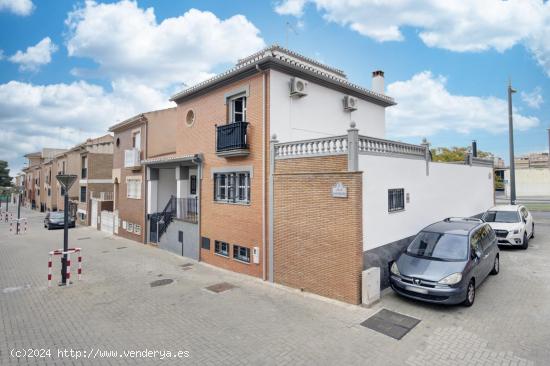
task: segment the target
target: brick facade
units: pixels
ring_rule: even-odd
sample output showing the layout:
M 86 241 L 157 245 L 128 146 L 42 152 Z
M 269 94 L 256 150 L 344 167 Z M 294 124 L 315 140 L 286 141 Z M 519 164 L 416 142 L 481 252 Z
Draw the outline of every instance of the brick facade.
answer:
M 347 172 L 347 156 L 330 156 L 329 157 L 277 160 L 275 165 L 274 188 L 274 281 L 295 288 L 354 304 L 361 304 L 362 240 L 362 172 Z M 331 189 L 339 181 L 347 187 L 347 198 L 336 198 L 331 196 Z

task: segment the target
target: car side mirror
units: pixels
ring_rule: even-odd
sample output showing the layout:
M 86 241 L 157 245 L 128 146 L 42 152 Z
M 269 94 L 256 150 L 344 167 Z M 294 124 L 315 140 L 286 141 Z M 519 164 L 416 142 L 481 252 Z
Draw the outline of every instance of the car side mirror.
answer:
M 482 256 L 482 251 L 478 249 L 476 249 L 474 253 L 475 254 L 475 258 L 480 259 Z

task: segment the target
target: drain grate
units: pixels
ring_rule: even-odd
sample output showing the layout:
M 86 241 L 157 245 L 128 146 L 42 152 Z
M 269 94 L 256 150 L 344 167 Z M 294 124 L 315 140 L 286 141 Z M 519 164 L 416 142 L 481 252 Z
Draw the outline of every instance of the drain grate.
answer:
M 109 251 L 105 250 L 105 251 L 100 252 L 102 253 L 109 253 Z
M 150 285 L 151 287 L 155 287 L 167 285 L 172 283 L 173 281 L 173 279 L 168 279 L 168 278 L 166 279 L 162 279 L 151 282 Z
M 226 282 L 224 282 L 216 284 L 206 287 L 206 289 L 215 293 L 219 293 L 230 290 L 237 287 L 237 286 L 234 285 Z
M 380 310 L 380 311 L 361 323 L 361 325 L 398 340 L 402 338 L 420 322 L 420 320 L 408 316 L 384 309 Z
M 184 263 L 186 264 L 181 264 L 180 267 L 189 267 L 193 266 L 193 263 Z
M 82 238 L 77 238 L 77 240 L 87 240 L 92 238 L 90 237 L 80 237 Z
M 124 249 L 128 247 L 125 246 L 120 246 L 122 247 L 118 247 L 115 249 Z

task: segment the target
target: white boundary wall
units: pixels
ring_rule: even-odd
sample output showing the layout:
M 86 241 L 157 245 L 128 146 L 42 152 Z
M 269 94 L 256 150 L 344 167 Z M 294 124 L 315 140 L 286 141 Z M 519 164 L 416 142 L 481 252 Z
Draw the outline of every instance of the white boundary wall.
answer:
M 270 116 L 270 135 L 276 134 L 280 142 L 284 142 L 325 137 L 345 134 L 352 120 L 356 122 L 357 127 L 361 133 L 373 137 L 384 138 L 385 132 L 385 108 L 358 98 L 358 109 L 350 113 L 345 111 L 343 107 L 343 99 L 346 94 L 308 81 L 308 95 L 303 97 L 289 97 L 291 76 L 275 70 L 270 70 L 270 106 L 269 110 Z
M 368 250 L 414 235 L 425 226 L 450 216 L 471 216 L 485 211 L 494 204 L 493 175 L 492 167 L 429 162 L 429 175 L 426 175 L 426 160 L 359 154 L 359 170 L 363 172 L 363 250 Z M 405 202 L 405 211 L 388 213 L 388 189 L 403 188 L 410 197 L 410 203 Z
M 550 169 L 546 168 L 531 168 L 529 169 L 516 169 L 515 178 L 516 176 L 516 193 L 517 197 L 532 197 L 537 196 L 550 197 Z M 505 170 L 505 188 L 506 196 L 510 197 L 510 183 L 509 170 Z

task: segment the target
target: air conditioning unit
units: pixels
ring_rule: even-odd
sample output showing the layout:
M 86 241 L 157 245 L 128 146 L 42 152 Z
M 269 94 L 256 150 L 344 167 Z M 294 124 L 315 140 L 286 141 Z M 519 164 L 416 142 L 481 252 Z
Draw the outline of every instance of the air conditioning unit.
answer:
M 358 107 L 358 99 L 352 96 L 346 95 L 344 98 L 343 103 L 344 101 L 344 109 L 348 111 L 353 111 L 357 109 Z
M 259 264 L 259 247 L 253 247 L 252 252 L 252 262 L 255 264 Z
M 305 80 L 298 78 L 295 77 L 291 79 L 290 88 L 290 95 L 293 96 L 303 96 L 307 95 L 307 83 Z

